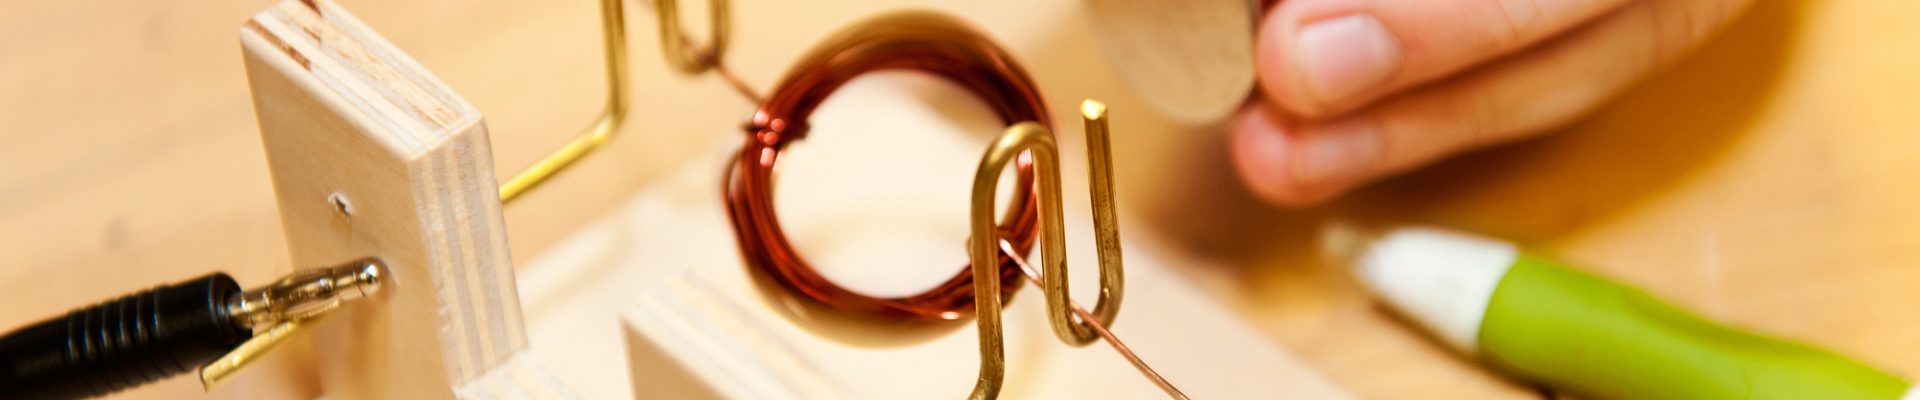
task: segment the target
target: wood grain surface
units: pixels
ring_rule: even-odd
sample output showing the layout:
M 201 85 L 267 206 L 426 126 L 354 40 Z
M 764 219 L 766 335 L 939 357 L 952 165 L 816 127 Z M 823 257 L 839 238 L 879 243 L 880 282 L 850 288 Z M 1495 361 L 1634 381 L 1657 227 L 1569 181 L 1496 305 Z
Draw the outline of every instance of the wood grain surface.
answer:
M 847 22 L 888 9 L 919 7 L 949 11 L 979 23 L 1025 61 L 1056 111 L 1069 111 L 1081 97 L 1100 97 L 1114 108 L 1116 172 L 1127 234 L 1165 244 L 1158 251 L 1200 261 L 1186 267 L 1277 341 L 1363 398 L 1529 398 L 1537 393 L 1452 356 L 1369 301 L 1338 267 L 1321 259 L 1315 238 L 1325 220 L 1437 223 L 1511 238 L 1637 285 L 1715 318 L 1839 350 L 1908 377 L 1920 374 L 1920 221 L 1920 111 L 1920 2 L 1870 0 L 1762 0 L 1721 38 L 1592 115 L 1550 137 L 1471 154 L 1369 188 L 1324 206 L 1296 211 L 1259 205 L 1238 186 L 1227 161 L 1223 129 L 1182 127 L 1142 111 L 1152 109 L 1126 89 L 1104 58 L 1082 4 L 1068 0 L 959 2 L 830 0 L 810 2 L 737 1 L 730 61 L 748 81 L 765 88 L 813 40 Z M 0 3 L 0 191 L 0 325 L 18 325 L 107 297 L 218 268 L 256 285 L 291 267 L 235 37 L 242 21 L 271 2 L 131 2 L 83 0 Z M 351 0 L 340 2 L 474 104 L 489 120 L 497 177 L 517 171 L 591 121 L 601 102 L 596 6 L 591 2 Z M 631 9 L 635 99 L 630 130 L 597 155 L 505 211 L 512 254 L 528 259 L 625 201 L 632 193 L 698 156 L 687 151 L 735 142 L 750 107 L 712 77 L 679 77 L 658 61 L 645 2 Z M 266 377 L 304 372 L 263 370 L 208 397 L 268 398 L 317 393 L 318 388 Z M 125 393 L 128 398 L 198 397 L 197 382 L 177 379 Z M 702 7 L 684 6 L 690 32 L 704 32 Z M 1080 158 L 1077 138 L 1062 141 L 1068 159 Z M 1080 190 L 1077 171 L 1068 170 L 1067 192 Z

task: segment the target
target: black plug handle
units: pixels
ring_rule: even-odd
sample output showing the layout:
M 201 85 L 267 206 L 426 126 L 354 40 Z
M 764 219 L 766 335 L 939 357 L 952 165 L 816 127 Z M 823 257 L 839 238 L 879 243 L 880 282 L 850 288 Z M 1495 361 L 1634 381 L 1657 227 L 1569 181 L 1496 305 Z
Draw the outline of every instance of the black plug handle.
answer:
M 235 279 L 223 273 L 214 273 L 196 279 L 128 295 L 15 330 L 0 338 L 0 391 L 0 399 L 64 399 L 100 396 L 189 371 L 216 359 L 251 337 L 251 330 L 234 322 L 225 304 L 242 290 Z

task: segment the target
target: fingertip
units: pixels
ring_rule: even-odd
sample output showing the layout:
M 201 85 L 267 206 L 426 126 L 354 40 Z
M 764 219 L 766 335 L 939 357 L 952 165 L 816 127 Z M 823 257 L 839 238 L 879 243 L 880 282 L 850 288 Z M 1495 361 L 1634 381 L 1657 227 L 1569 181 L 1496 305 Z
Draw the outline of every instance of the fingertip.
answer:
M 1277 8 L 1264 17 L 1258 28 L 1256 42 L 1256 75 L 1261 93 L 1275 105 L 1294 114 L 1310 117 L 1319 117 L 1326 113 L 1326 109 L 1313 101 L 1304 90 L 1304 82 L 1298 67 L 1291 59 L 1292 45 L 1295 41 L 1295 26 L 1285 10 Z
M 1262 92 L 1277 105 L 1291 114 L 1313 119 L 1323 119 L 1358 108 L 1377 96 L 1402 68 L 1402 51 L 1399 41 L 1383 22 L 1365 8 L 1343 3 L 1309 2 L 1293 7 L 1283 5 L 1266 15 L 1259 28 L 1256 46 L 1256 67 Z
M 1251 193 L 1266 202 L 1277 205 L 1295 207 L 1312 205 L 1331 195 L 1324 190 L 1318 190 L 1298 179 L 1293 167 L 1295 158 L 1285 123 L 1262 105 L 1254 105 L 1243 110 L 1237 115 L 1233 125 L 1230 150 L 1238 177 Z

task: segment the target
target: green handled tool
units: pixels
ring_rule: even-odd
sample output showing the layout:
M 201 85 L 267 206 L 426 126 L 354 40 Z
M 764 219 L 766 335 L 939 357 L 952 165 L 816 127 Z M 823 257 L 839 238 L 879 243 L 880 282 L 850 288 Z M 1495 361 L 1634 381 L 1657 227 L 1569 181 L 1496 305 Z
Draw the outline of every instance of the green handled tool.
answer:
M 1356 271 L 1362 282 L 1388 303 L 1449 344 L 1505 372 L 1583 398 L 1646 399 L 1920 399 L 1920 391 L 1901 378 L 1834 353 L 1803 344 L 1762 336 L 1708 321 L 1632 287 L 1591 275 L 1540 257 L 1523 253 L 1510 243 L 1439 229 L 1408 228 L 1392 231 L 1368 244 L 1359 254 Z

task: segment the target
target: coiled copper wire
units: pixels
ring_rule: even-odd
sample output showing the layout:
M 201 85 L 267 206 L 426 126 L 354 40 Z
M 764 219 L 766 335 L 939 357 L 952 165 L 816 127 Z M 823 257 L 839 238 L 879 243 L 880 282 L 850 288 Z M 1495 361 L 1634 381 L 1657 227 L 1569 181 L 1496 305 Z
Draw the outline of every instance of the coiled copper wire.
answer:
M 867 72 L 900 69 L 929 73 L 959 85 L 987 102 L 1005 125 L 1034 120 L 1051 129 L 1051 118 L 1033 81 L 1012 56 L 975 29 L 949 16 L 926 12 L 894 13 L 859 23 L 829 39 L 806 55 L 787 75 L 756 111 L 746 128 L 748 138 L 728 170 L 723 184 L 729 214 L 745 261 L 755 274 L 797 296 L 839 313 L 886 320 L 930 322 L 958 320 L 970 316 L 974 309 L 973 277 L 970 265 L 959 269 L 954 277 L 927 291 L 906 297 L 883 298 L 857 293 L 829 281 L 810 266 L 785 237 L 773 206 L 771 180 L 781 151 L 808 133 L 807 119 L 816 107 L 843 84 Z M 997 229 L 1023 255 L 1034 245 L 1037 221 L 1032 160 L 1024 155 L 1015 163 L 1018 181 L 1007 211 Z M 1014 259 L 1003 253 L 999 257 L 1003 302 L 1023 281 L 1021 269 Z

